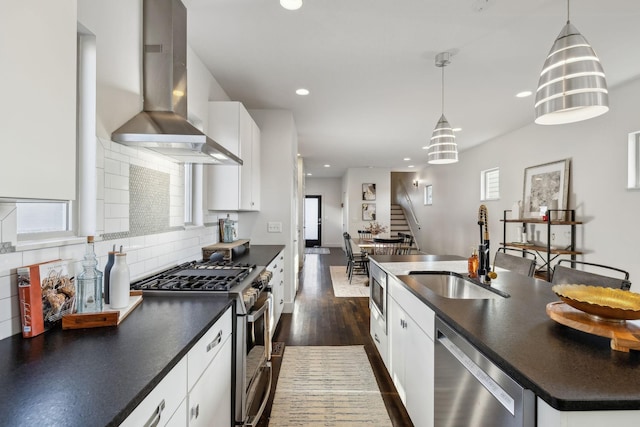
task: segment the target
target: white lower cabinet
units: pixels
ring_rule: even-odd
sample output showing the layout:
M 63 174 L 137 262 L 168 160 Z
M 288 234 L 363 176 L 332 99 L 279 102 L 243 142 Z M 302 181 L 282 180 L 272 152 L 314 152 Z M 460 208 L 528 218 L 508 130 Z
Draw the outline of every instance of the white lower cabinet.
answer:
M 186 419 L 185 414 L 181 417 L 178 411 L 186 398 L 187 382 L 187 363 L 186 358 L 183 358 L 161 381 L 120 425 L 122 427 L 136 427 L 149 425 L 166 426 L 168 422 L 174 418 L 179 421 L 181 418 L 183 422 L 173 423 L 170 425 L 185 425 Z
M 284 308 L 284 260 L 284 251 L 280 251 L 274 259 L 266 268 L 267 270 L 272 272 L 271 284 L 273 300 L 273 306 L 271 312 L 271 337 L 273 338 L 274 333 Z
M 232 424 L 231 411 L 231 398 L 232 394 L 231 383 L 231 338 L 227 337 L 222 346 L 219 353 L 206 369 L 190 391 L 188 397 L 188 423 L 189 427 L 204 426 L 226 427 Z
M 389 355 L 388 338 L 385 321 L 384 319 L 373 306 L 373 302 L 370 300 L 369 304 L 370 314 L 370 334 L 387 370 L 389 370 Z
M 230 306 L 222 316 L 134 410 L 120 426 L 125 427 L 136 427 L 149 425 L 174 427 L 203 426 L 227 427 L 232 425 L 231 387 L 232 381 L 232 311 Z
M 434 426 L 434 350 L 433 331 L 435 316 L 431 310 L 408 291 L 393 277 L 389 275 L 388 284 L 390 297 L 388 301 L 389 361 L 389 372 L 402 401 L 414 425 L 422 427 Z

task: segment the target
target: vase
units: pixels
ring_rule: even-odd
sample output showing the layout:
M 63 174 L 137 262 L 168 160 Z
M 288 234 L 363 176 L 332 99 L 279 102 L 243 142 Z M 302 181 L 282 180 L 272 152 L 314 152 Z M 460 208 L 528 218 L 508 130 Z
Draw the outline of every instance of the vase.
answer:
M 115 256 L 115 261 L 110 273 L 110 305 L 112 309 L 118 309 L 125 308 L 129 305 L 130 283 L 130 271 L 126 261 L 126 253 L 117 253 Z

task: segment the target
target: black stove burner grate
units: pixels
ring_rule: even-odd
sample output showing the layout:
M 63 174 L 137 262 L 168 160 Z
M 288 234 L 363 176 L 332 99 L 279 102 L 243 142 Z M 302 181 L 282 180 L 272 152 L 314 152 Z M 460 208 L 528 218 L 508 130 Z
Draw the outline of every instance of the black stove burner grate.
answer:
M 237 283 L 241 282 L 255 267 L 255 265 L 237 263 L 221 262 L 195 262 L 182 264 L 150 277 L 136 282 L 131 285 L 132 289 L 148 291 L 228 291 Z

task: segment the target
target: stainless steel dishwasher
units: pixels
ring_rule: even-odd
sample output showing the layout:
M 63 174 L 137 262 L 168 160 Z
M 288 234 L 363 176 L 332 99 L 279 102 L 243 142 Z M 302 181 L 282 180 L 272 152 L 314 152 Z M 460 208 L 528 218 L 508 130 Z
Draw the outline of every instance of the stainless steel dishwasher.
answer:
M 509 427 L 513 426 L 534 427 L 536 422 L 535 407 L 535 396 L 532 391 L 523 388 L 494 364 L 461 336 L 436 316 L 435 367 L 435 427 L 463 427 L 476 426 Z

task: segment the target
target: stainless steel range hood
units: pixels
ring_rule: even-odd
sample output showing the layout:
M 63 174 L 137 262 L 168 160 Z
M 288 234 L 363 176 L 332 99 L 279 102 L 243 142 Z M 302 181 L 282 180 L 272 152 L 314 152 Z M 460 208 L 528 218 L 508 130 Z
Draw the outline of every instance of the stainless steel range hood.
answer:
M 144 110 L 113 132 L 111 137 L 113 141 L 129 146 L 148 149 L 172 158 L 180 162 L 242 165 L 242 160 L 206 135 L 187 121 L 186 26 L 187 22 L 186 9 L 180 0 L 143 0 L 143 74 Z

